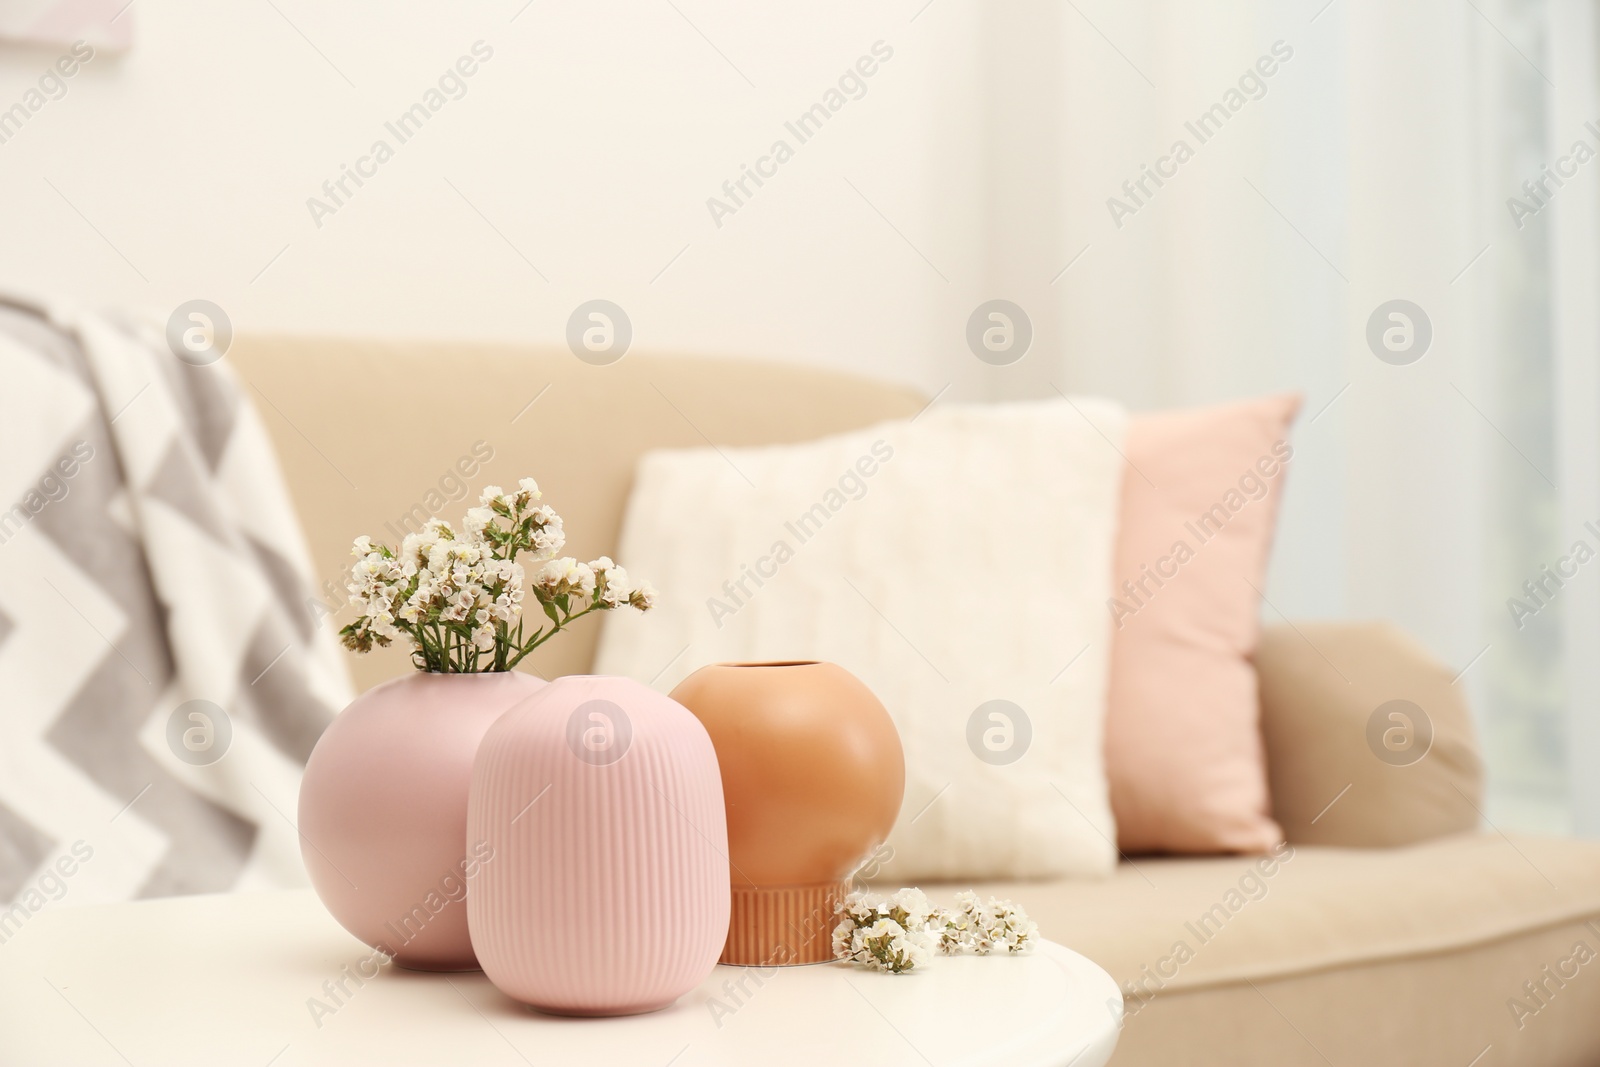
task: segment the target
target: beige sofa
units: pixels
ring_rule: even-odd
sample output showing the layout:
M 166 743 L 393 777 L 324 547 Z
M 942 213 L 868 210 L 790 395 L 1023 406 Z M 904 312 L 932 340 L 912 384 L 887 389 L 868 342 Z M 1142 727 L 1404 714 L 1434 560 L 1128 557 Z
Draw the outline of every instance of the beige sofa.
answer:
M 1469 716 L 1448 673 L 1388 625 L 1303 625 L 1267 629 L 1257 658 L 1274 806 L 1291 844 L 1281 857 L 1130 858 L 1109 881 L 983 886 L 1026 905 L 1048 936 L 1084 952 L 1133 990 L 1115 1064 L 1338 1065 L 1424 1064 L 1589 1067 L 1600 1062 L 1600 960 L 1578 963 L 1600 947 L 1600 844 L 1507 837 L 1482 824 L 1481 769 Z M 854 377 L 757 362 L 635 356 L 604 369 L 583 364 L 568 353 L 470 345 L 245 338 L 228 358 L 245 376 L 281 454 L 331 608 L 337 605 L 352 534 L 385 536 L 408 514 L 461 511 L 459 492 L 533 473 L 574 530 L 573 552 L 587 558 L 613 549 L 635 459 L 649 447 L 791 442 L 917 412 L 927 401 L 912 390 Z M 1368 749 L 1366 721 L 1378 702 L 1407 698 L 1427 709 L 1437 733 L 1429 756 L 1411 767 L 1390 767 Z M 593 653 L 592 627 L 551 645 L 532 665 L 545 676 L 584 671 Z M 351 661 L 362 688 L 409 668 L 399 655 Z

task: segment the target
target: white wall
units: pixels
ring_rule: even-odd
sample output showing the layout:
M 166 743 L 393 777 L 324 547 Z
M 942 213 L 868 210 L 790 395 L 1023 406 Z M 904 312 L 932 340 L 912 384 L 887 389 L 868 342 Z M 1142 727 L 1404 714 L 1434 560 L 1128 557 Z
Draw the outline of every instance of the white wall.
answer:
M 940 0 L 914 21 L 918 3 L 746 5 L 698 0 L 647 0 L 609 5 L 346 3 L 136 0 L 136 47 L 125 56 L 100 55 L 0 150 L 0 193 L 7 205 L 0 283 L 165 311 L 199 296 L 224 306 L 239 329 L 470 336 L 560 342 L 570 310 L 594 296 L 622 304 L 634 322 L 636 347 L 806 358 L 936 385 L 927 356 L 950 344 L 941 328 L 983 283 L 977 127 L 983 112 L 974 5 Z M 315 226 L 305 201 L 385 134 L 384 128 L 480 39 L 494 56 L 338 213 Z M 814 103 L 879 39 L 894 50 L 858 100 L 851 100 L 804 146 L 782 125 Z M 783 136 L 797 153 L 736 215 L 715 226 L 705 202 Z M 56 53 L 0 47 L 0 107 L 19 99 Z

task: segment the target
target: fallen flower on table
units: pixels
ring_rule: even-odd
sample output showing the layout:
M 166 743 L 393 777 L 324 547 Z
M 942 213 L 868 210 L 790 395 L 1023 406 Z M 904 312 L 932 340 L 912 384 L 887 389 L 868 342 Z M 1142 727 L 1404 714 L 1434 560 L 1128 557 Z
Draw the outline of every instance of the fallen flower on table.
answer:
M 835 908 L 840 920 L 831 935 L 835 958 L 891 973 L 906 973 L 926 964 L 935 951 L 945 955 L 1006 953 L 1015 954 L 1029 953 L 1038 937 L 1038 927 L 1018 905 L 992 897 L 983 902 L 970 890 L 956 894 L 956 909 L 935 908 L 920 888 L 904 888 L 887 897 L 862 891 L 852 893 Z

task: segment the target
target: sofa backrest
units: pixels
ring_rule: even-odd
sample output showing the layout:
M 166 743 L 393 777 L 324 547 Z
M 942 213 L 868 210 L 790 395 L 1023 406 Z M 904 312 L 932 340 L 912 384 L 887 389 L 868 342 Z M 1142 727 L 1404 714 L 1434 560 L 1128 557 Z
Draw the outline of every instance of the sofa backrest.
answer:
M 563 350 L 487 344 L 245 336 L 236 341 L 226 358 L 245 381 L 277 450 L 307 537 L 324 604 L 342 606 L 351 540 L 361 533 L 391 544 L 403 537 L 405 521 L 420 522 L 435 513 L 456 523 L 485 484 L 513 485 L 520 477 L 533 476 L 568 526 L 570 554 L 585 559 L 614 552 L 636 460 L 653 448 L 790 443 L 916 413 L 927 401 L 915 389 L 842 373 L 755 360 L 629 355 L 611 366 L 590 366 Z M 530 657 L 533 668 L 546 677 L 587 671 L 595 648 L 599 621 L 589 618 Z M 393 649 L 348 659 L 358 690 L 411 669 L 405 656 Z
M 916 390 L 857 376 L 762 361 L 631 355 L 611 367 L 590 367 L 563 350 L 479 344 L 245 336 L 237 339 L 227 358 L 245 381 L 277 450 L 308 541 L 325 605 L 342 605 L 351 539 L 362 532 L 391 543 L 432 512 L 456 521 L 486 483 L 509 486 L 531 475 L 568 523 L 570 554 L 586 559 L 614 552 L 636 462 L 650 448 L 790 443 L 917 413 L 927 402 Z M 1363 847 L 1400 844 L 1473 828 L 1483 774 L 1468 711 L 1446 670 L 1391 627 L 1351 624 L 1268 627 L 1256 656 L 1275 812 L 1293 842 Z M 1435 732 L 1431 753 L 1413 767 L 1390 766 L 1368 750 L 1368 718 L 1379 701 L 1403 696 L 1426 708 Z M 591 618 L 529 658 L 545 677 L 588 671 L 600 627 Z M 404 655 L 394 649 L 346 658 L 358 691 L 412 669 Z

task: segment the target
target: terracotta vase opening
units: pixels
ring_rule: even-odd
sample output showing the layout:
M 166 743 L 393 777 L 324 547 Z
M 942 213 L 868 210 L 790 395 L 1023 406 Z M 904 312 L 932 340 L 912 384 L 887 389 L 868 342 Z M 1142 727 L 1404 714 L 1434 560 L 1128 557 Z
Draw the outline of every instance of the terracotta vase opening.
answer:
M 819 665 L 822 661 L 812 660 L 784 660 L 782 661 L 767 661 L 733 662 L 718 664 L 717 666 L 737 668 L 778 668 L 812 666 Z

